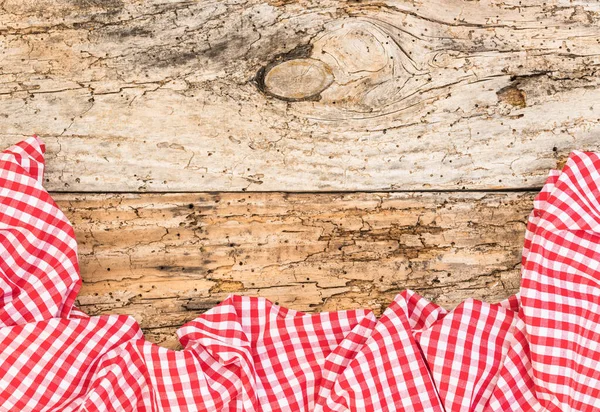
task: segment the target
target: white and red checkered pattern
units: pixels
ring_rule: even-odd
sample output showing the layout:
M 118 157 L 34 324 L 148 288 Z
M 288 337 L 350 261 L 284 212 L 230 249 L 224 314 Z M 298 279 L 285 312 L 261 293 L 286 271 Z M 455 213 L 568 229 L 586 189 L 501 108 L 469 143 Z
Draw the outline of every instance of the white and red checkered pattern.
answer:
M 81 284 L 73 228 L 42 186 L 44 145 L 35 135 L 0 154 L 0 411 L 490 411 L 600 411 L 600 153 L 573 151 L 562 170 L 551 170 L 543 189 L 536 197 L 527 224 L 522 256 L 522 281 L 519 293 L 498 304 L 468 299 L 450 312 L 408 290 L 398 294 L 378 319 L 368 308 L 309 314 L 278 306 L 265 298 L 233 295 L 177 330 L 184 350 L 172 351 L 146 341 L 134 317 L 123 315 L 88 316 L 73 305 Z

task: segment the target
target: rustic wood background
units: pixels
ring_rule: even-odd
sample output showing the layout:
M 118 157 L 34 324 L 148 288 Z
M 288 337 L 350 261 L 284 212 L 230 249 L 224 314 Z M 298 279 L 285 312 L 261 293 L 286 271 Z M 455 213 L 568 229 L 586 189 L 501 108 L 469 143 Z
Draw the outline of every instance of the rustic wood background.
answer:
M 129 313 L 139 320 L 148 338 L 167 347 L 179 348 L 173 331 L 231 293 L 262 295 L 281 305 L 307 312 L 369 306 L 379 314 L 396 294 L 408 287 L 449 308 L 468 297 L 497 301 L 517 291 L 525 223 L 535 197 L 551 168 L 559 168 L 572 150 L 600 150 L 600 3 L 593 1 L 455 1 L 260 1 L 0 0 L 0 142 L 4 147 L 36 132 L 47 144 L 46 185 L 76 227 L 84 284 L 77 303 L 88 313 Z

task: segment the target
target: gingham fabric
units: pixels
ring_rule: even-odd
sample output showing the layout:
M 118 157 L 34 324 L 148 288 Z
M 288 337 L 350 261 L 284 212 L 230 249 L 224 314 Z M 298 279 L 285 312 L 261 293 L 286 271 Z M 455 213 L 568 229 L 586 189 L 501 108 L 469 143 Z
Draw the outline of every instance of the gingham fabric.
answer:
M 73 305 L 81 284 L 73 228 L 42 186 L 44 145 L 35 135 L 0 154 L 0 411 L 509 411 L 600 411 L 600 153 L 573 151 L 562 170 L 551 170 L 528 218 L 522 256 L 522 279 L 519 293 L 498 304 L 468 299 L 449 312 L 409 290 L 398 294 L 378 319 L 370 309 L 359 309 L 309 314 L 279 306 L 264 298 L 233 295 L 176 331 L 184 350 L 169 350 L 147 341 L 134 318 L 126 315 L 89 316 Z

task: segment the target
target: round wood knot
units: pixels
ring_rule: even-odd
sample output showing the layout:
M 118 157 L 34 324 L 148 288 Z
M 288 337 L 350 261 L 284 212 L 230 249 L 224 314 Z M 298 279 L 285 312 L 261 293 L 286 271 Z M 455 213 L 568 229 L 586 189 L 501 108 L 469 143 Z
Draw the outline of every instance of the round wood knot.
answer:
M 331 68 L 322 61 L 310 58 L 296 59 L 288 60 L 274 66 L 265 74 L 264 81 L 265 90 L 269 93 L 281 99 L 292 101 L 307 100 L 317 98 L 321 92 L 329 87 L 333 81 L 333 76 Z

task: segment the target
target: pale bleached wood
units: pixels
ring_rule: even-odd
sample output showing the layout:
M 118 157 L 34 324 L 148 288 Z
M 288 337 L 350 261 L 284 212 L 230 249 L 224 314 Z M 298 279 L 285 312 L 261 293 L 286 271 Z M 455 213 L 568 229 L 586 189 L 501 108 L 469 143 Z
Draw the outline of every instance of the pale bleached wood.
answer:
M 518 290 L 523 239 L 526 219 L 531 209 L 535 192 L 508 193 L 364 193 L 342 194 L 225 193 L 217 194 L 128 194 L 122 195 L 56 194 L 56 199 L 74 225 L 78 242 L 83 286 L 76 303 L 89 314 L 122 313 L 135 315 L 150 339 L 170 347 L 176 347 L 175 329 L 233 293 L 266 297 L 279 304 L 301 311 L 320 311 L 367 307 L 380 314 L 397 293 L 409 288 L 448 308 L 470 297 L 493 302 L 503 299 Z
M 527 187 L 540 187 L 549 170 L 574 150 L 600 150 L 598 66 L 600 61 L 599 3 L 595 1 L 465 1 L 460 0 L 331 2 L 327 1 L 150 1 L 112 0 L 108 1 L 6 0 L 0 2 L 0 144 L 5 145 L 36 132 L 47 141 L 49 151 L 47 185 L 53 191 L 246 191 L 398 190 Z

